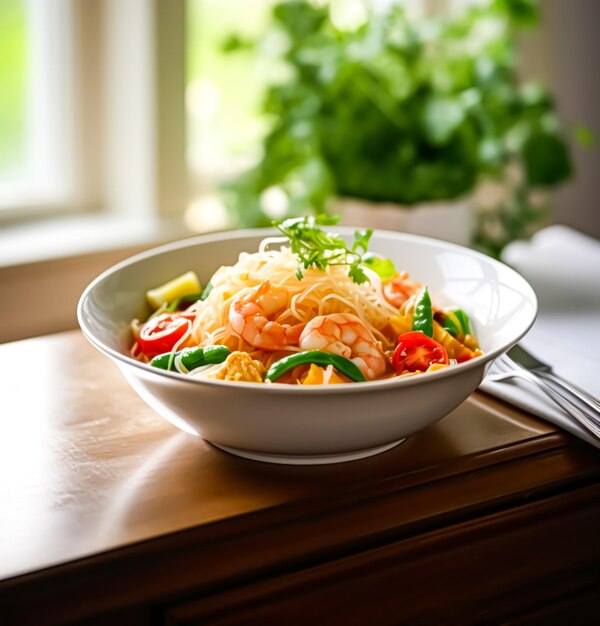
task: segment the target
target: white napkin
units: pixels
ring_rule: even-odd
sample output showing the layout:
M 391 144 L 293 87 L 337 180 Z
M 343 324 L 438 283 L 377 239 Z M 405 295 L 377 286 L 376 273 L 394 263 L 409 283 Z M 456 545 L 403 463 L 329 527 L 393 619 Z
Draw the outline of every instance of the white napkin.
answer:
M 538 317 L 531 330 L 520 343 L 535 356 L 551 365 L 555 373 L 576 384 L 600 399 L 600 242 L 565 226 L 554 225 L 540 231 L 528 242 L 514 242 L 504 249 L 502 260 L 513 267 L 529 281 L 538 295 L 539 307 Z M 515 379 L 499 382 L 492 382 L 486 379 L 481 386 L 482 390 L 520 407 L 566 430 L 600 449 L 600 441 L 579 426 L 577 422 L 551 400 L 529 383 Z M 495 373 L 492 366 L 490 374 Z

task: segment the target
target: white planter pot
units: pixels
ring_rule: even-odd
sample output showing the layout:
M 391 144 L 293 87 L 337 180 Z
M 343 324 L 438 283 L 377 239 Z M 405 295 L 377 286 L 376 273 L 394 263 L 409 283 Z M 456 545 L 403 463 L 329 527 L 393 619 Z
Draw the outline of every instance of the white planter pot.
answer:
M 473 207 L 470 197 L 460 199 L 419 204 L 410 207 L 389 203 L 376 203 L 354 198 L 340 198 L 335 201 L 334 208 L 335 212 L 341 215 L 341 224 L 366 228 L 372 228 L 396 231 L 427 236 L 463 245 L 470 245 L 473 229 Z

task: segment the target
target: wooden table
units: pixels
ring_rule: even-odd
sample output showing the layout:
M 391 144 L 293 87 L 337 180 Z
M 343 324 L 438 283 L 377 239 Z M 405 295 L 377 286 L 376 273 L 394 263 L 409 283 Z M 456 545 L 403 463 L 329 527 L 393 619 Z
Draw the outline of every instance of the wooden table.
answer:
M 131 391 L 115 366 L 74 331 L 0 346 L 1 415 L 0 428 L 0 624 L 178 624 L 510 624 L 593 623 L 600 586 L 600 452 L 586 444 L 490 397 L 477 393 L 451 414 L 390 452 L 362 461 L 321 467 L 292 467 L 257 463 L 230 456 L 164 422 Z

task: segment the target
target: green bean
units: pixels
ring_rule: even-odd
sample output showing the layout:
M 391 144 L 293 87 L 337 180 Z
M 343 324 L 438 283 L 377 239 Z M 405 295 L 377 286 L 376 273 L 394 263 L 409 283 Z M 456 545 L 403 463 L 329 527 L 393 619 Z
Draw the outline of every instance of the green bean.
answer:
M 188 348 L 175 352 L 168 352 L 157 356 L 152 359 L 150 363 L 151 366 L 167 370 L 174 370 L 174 358 L 181 355 L 181 363 L 186 369 L 191 370 L 204 365 L 222 363 L 231 352 L 228 347 L 220 345 L 216 345 L 203 348 Z
M 422 332 L 429 337 L 433 337 L 433 309 L 429 293 L 426 286 L 422 291 L 417 299 L 414 312 L 412 330 Z
M 463 310 L 459 308 L 447 308 L 442 313 L 443 321 L 442 325 L 449 333 L 455 337 L 462 337 L 471 334 L 469 318 Z
M 287 356 L 271 365 L 266 375 L 266 380 L 274 381 L 280 377 L 286 372 L 299 365 L 306 364 L 331 365 L 341 373 L 356 382 L 364 382 L 366 379 L 358 367 L 353 362 L 346 358 L 341 356 L 321 351 L 314 350 L 305 352 L 297 353 Z

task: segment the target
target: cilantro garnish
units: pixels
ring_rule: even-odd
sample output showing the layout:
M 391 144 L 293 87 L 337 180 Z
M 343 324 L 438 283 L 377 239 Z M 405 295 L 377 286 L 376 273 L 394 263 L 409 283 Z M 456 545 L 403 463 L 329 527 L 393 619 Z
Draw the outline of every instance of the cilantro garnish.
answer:
M 300 281 L 303 277 L 302 269 L 313 267 L 322 270 L 331 265 L 345 265 L 349 266 L 348 275 L 357 284 L 368 282 L 368 278 L 361 266 L 364 262 L 363 257 L 367 252 L 369 241 L 373 233 L 372 229 L 354 232 L 354 240 L 349 248 L 344 240 L 337 235 L 324 232 L 319 226 L 328 226 L 338 224 L 339 216 L 332 217 L 322 214 L 317 216 L 308 216 L 300 218 L 292 218 L 279 222 L 274 222 L 273 225 L 290 240 L 290 249 L 298 259 L 298 267 L 296 275 Z

